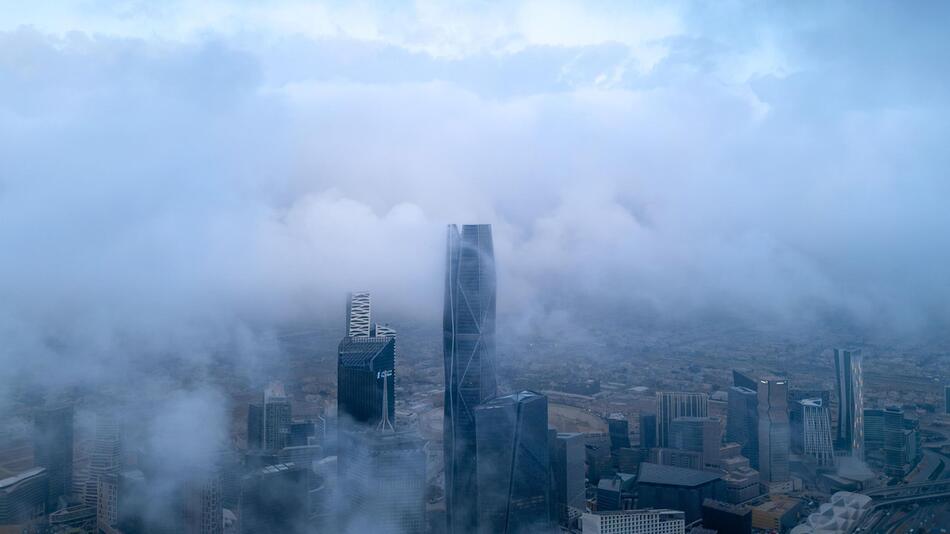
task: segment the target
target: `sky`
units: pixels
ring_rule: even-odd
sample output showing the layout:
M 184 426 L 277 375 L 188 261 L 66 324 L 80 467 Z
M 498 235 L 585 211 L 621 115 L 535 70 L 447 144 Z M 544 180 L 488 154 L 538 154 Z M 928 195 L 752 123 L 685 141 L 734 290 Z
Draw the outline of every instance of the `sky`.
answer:
M 842 319 L 862 328 L 908 333 L 950 326 L 950 227 L 948 165 L 948 9 L 944 2 L 518 2 L 78 1 L 28 2 L 1 0 L 0 5 L 0 251 L 0 368 L 66 383 L 133 364 L 135 355 L 206 354 L 225 342 L 252 354 L 266 344 L 259 332 L 307 322 L 341 321 L 345 291 L 369 289 L 379 316 L 439 322 L 447 223 L 491 223 L 494 227 L 501 315 L 534 326 L 613 314 L 674 323 L 718 319 L 782 326 Z

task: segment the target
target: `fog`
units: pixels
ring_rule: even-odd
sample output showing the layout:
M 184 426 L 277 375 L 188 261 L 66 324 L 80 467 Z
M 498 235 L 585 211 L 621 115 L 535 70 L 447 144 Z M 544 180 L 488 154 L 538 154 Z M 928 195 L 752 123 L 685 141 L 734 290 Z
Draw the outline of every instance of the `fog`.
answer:
M 342 323 L 343 296 L 347 290 L 371 289 L 380 314 L 407 322 L 439 322 L 446 223 L 492 223 L 498 264 L 499 315 L 518 325 L 569 324 L 611 313 L 681 324 L 713 317 L 731 322 L 792 328 L 836 318 L 861 329 L 906 334 L 944 330 L 950 323 L 950 285 L 944 272 L 950 253 L 948 118 L 947 4 L 802 3 L 784 6 L 757 3 L 640 5 L 529 1 L 501 6 L 470 5 L 451 10 L 419 2 L 397 11 L 383 3 L 258 5 L 70 1 L 54 7 L 16 3 L 0 10 L 0 389 L 2 401 L 28 383 L 52 387 L 119 382 L 178 358 L 195 367 L 191 386 L 150 386 L 169 410 L 150 424 L 156 447 L 190 447 L 161 441 L 177 416 L 221 419 L 220 391 L 201 380 L 207 363 L 223 350 L 252 376 L 258 359 L 274 352 L 273 333 L 300 324 Z

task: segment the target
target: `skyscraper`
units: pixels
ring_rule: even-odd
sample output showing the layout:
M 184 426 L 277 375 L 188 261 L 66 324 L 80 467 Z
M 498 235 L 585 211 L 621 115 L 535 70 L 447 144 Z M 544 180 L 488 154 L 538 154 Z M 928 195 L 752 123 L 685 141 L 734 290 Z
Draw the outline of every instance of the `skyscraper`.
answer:
M 722 442 L 721 424 L 719 417 L 677 417 L 671 424 L 671 448 L 702 453 L 700 468 L 709 467 L 719 467 L 719 454 Z
M 945 412 L 946 414 L 950 414 L 950 385 L 946 385 L 948 386 L 945 386 Z
M 806 456 L 811 457 L 819 467 L 830 467 L 834 465 L 834 457 L 833 442 L 829 411 L 820 398 L 804 399 L 800 401 L 801 413 L 801 428 L 796 430 L 801 432 L 802 453 Z
M 73 409 L 70 405 L 56 408 L 38 410 L 35 416 L 33 441 L 34 453 L 34 463 L 38 466 L 45 467 L 48 478 L 48 492 L 46 508 L 48 513 L 55 511 L 59 498 L 67 496 L 72 489 L 73 453 Z
M 834 349 L 836 376 L 836 385 L 838 400 L 838 424 L 836 436 L 836 444 L 839 449 L 850 452 L 852 456 L 864 460 L 863 397 L 862 355 L 860 350 Z
M 496 282 L 491 225 L 465 225 L 460 229 L 455 225 L 448 225 L 443 329 L 445 384 L 444 419 L 444 453 L 447 525 L 450 534 L 459 534 L 472 531 L 475 525 L 476 479 L 476 439 L 475 406 L 496 395 L 495 358 L 495 311 Z
M 555 502 L 557 519 L 560 524 L 566 526 L 572 516 L 582 514 L 586 507 L 585 477 L 585 441 L 583 433 L 558 433 L 556 436 L 551 460 L 554 478 L 554 490 L 552 498 Z
M 508 534 L 537 532 L 549 524 L 549 455 L 547 425 L 548 414 L 546 397 L 529 390 L 485 401 L 475 408 L 477 432 L 477 486 L 478 532 L 486 534 Z
M 611 453 L 621 448 L 630 448 L 629 429 L 629 425 L 625 416 L 620 413 L 613 413 L 607 419 Z
M 757 390 L 750 389 L 744 386 L 735 386 L 728 389 L 728 404 L 726 434 L 726 441 L 740 444 L 742 455 L 749 459 L 751 468 L 757 469 L 759 465 L 758 434 L 758 414 L 757 409 L 758 397 Z
M 650 449 L 656 447 L 657 445 L 656 433 L 657 419 L 655 414 L 641 412 L 639 415 L 639 441 L 641 449 Z
M 394 375 L 395 353 L 395 339 L 390 337 L 345 337 L 339 344 L 338 373 L 338 423 L 341 430 L 347 430 L 355 426 L 363 428 L 375 428 L 388 421 L 391 428 L 395 418 Z
M 788 382 L 786 378 L 766 377 L 759 380 L 757 398 L 758 421 L 759 469 L 761 479 L 764 484 L 789 481 L 790 428 L 789 428 L 787 400 L 788 394 Z
M 121 465 L 121 435 L 119 423 L 115 415 L 108 413 L 97 413 L 96 420 L 95 437 L 90 461 L 89 474 L 86 484 L 84 499 L 85 504 L 97 509 L 98 497 L 98 483 L 101 476 L 120 473 Z
M 340 482 L 340 491 L 344 498 L 339 530 L 350 532 L 397 532 L 401 534 L 424 534 L 426 530 L 426 477 L 427 443 L 415 432 L 381 432 L 371 429 L 359 434 L 356 447 L 343 456 L 346 460 Z
M 678 417 L 706 417 L 708 413 L 708 396 L 704 393 L 664 392 L 656 392 L 657 412 L 657 446 L 663 448 L 670 448 L 670 428 L 674 419 Z
M 885 474 L 892 476 L 903 476 L 905 472 L 905 466 L 908 462 L 907 447 L 904 425 L 904 411 L 898 406 L 889 406 L 884 411 L 884 444 Z
M 293 464 L 275 464 L 255 471 L 243 477 L 240 501 L 240 533 L 245 534 L 302 534 L 311 530 L 307 523 L 309 514 L 308 497 L 308 471 Z
M 273 382 L 265 389 L 262 403 L 249 405 L 248 416 L 248 449 L 275 452 L 289 445 L 290 437 L 291 413 L 291 404 L 282 384 L 278 382 Z

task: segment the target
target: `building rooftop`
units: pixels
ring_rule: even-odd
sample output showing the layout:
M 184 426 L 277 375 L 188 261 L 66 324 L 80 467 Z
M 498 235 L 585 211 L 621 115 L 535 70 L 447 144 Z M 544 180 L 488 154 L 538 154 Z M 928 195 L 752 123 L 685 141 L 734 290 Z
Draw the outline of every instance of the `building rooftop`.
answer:
M 375 357 L 391 345 L 394 347 L 395 339 L 390 337 L 346 337 L 339 343 L 339 364 L 348 367 L 370 367 Z
M 481 406 L 500 406 L 513 404 L 544 397 L 542 394 L 527 390 L 503 396 L 499 396 L 488 400 Z
M 32 477 L 45 473 L 46 469 L 42 467 L 34 467 L 10 477 L 0 480 L 0 490 L 17 484 Z
M 662 465 L 645 462 L 640 464 L 638 483 L 663 485 L 695 487 L 710 483 L 721 478 L 719 474 L 705 471 Z

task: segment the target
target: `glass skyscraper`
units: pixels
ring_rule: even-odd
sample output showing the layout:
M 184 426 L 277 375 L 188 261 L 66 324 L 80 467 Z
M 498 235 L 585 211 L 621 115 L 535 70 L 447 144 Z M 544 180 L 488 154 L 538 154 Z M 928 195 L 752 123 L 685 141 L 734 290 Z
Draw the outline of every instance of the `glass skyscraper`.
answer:
M 46 468 L 49 481 L 47 505 L 47 513 L 55 511 L 59 498 L 67 496 L 71 492 L 72 484 L 74 432 L 73 423 L 73 409 L 70 405 L 62 407 L 38 410 L 35 416 L 34 433 L 34 456 L 35 464 Z
M 760 476 L 763 483 L 789 481 L 790 430 L 788 414 L 788 382 L 786 378 L 766 377 L 759 380 L 757 395 L 759 463 Z
M 496 282 L 491 225 L 448 225 L 443 328 L 444 367 L 445 371 L 444 445 L 446 508 L 448 533 L 457 534 L 472 531 L 475 525 L 476 479 L 476 438 L 475 407 L 496 395 L 495 358 L 495 336 Z
M 837 447 L 842 450 L 849 451 L 851 455 L 860 459 L 864 459 L 864 421 L 862 361 L 861 350 L 834 349 L 838 403 L 838 423 L 836 435 Z
M 507 534 L 539 532 L 549 524 L 550 510 L 549 452 L 547 422 L 547 397 L 530 391 L 522 392 L 494 398 L 478 406 L 475 410 L 477 433 L 477 482 L 478 532 L 488 534 Z

